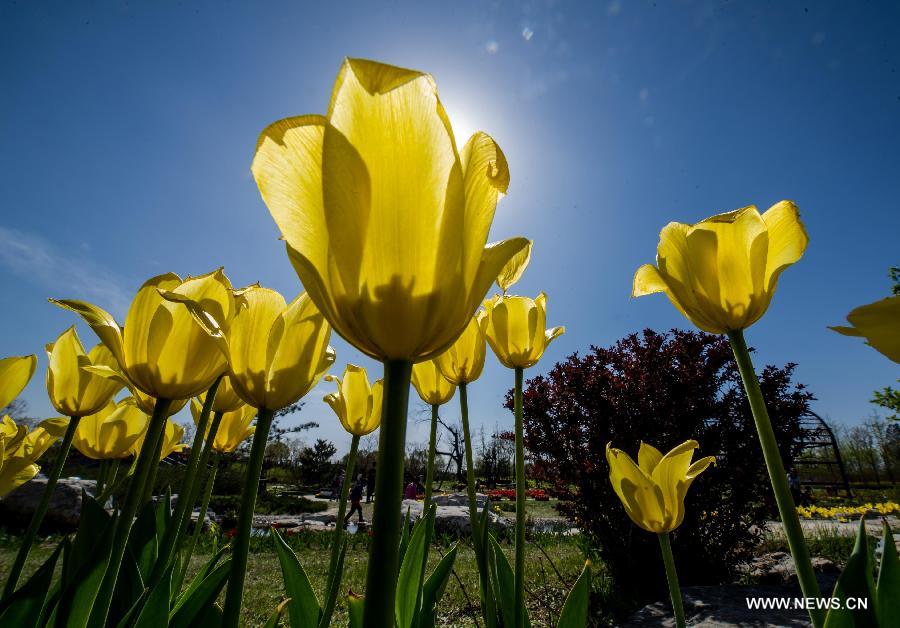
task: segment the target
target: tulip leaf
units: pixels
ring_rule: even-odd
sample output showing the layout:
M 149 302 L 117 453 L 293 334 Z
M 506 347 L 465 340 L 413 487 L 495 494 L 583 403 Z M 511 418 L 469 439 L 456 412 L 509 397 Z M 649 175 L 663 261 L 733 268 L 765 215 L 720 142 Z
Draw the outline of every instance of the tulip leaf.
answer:
M 587 625 L 589 602 L 591 586 L 591 578 L 590 561 L 587 560 L 579 577 L 568 594 L 560 615 L 557 628 L 582 628 Z
M 421 517 L 413 528 L 399 572 L 395 602 L 395 617 L 398 628 L 411 628 L 415 619 L 420 592 L 419 585 L 424 567 L 423 558 L 426 549 L 425 544 L 428 527 L 428 521 L 433 518 L 433 509 L 431 509 L 428 516 Z
M 173 591 L 173 596 L 177 595 L 173 607 L 173 611 L 178 609 L 183 603 L 185 598 L 194 592 L 214 569 L 216 565 L 227 549 L 227 546 L 218 550 L 200 570 L 192 580 L 187 589 L 180 593 Z
M 321 609 L 317 597 L 302 566 L 294 553 L 277 531 L 273 527 L 272 534 L 276 550 L 282 570 L 286 596 L 290 598 L 288 606 L 291 628 L 306 628 L 318 625 Z
M 832 597 L 841 601 L 841 608 L 832 608 L 828 613 L 824 624 L 825 628 L 862 628 L 868 626 L 877 626 L 873 609 L 848 609 L 844 602 L 849 598 L 864 598 L 868 600 L 874 600 L 874 582 L 872 574 L 872 566 L 865 528 L 865 518 L 861 516 L 858 534 L 854 547 L 841 574 L 838 579 L 833 592 Z
M 885 519 L 883 527 L 882 555 L 876 588 L 876 610 L 879 626 L 886 627 L 890 626 L 895 627 L 900 625 L 900 610 L 897 606 L 900 602 L 900 561 L 892 533 Z
M 515 578 L 513 570 L 505 554 L 494 536 L 489 535 L 493 557 L 493 568 L 492 572 L 496 580 L 495 588 L 504 626 L 515 626 Z M 528 616 L 527 609 L 523 609 L 526 628 L 531 624 Z
M 318 628 L 328 628 L 331 623 L 331 619 L 337 597 L 341 584 L 348 541 L 344 540 L 341 547 L 336 567 L 336 574 L 329 574 L 329 583 L 330 587 L 327 593 L 328 596 L 327 603 L 319 620 Z
M 171 521 L 172 516 L 171 501 L 171 488 L 167 486 L 166 491 L 156 506 L 156 531 L 157 539 L 164 538 L 166 531 Z
M 82 502 L 79 520 L 79 525 L 70 549 L 64 557 L 62 579 L 64 588 L 70 583 L 83 564 L 90 559 L 96 546 L 101 542 L 105 541 L 104 533 L 112 517 L 93 497 L 82 491 Z
M 108 623 L 115 623 L 121 618 L 130 616 L 132 610 L 145 594 L 144 588 L 144 581 L 137 563 L 130 549 L 126 547 L 121 566 L 118 574 L 116 586 L 108 616 Z
M 280 619 L 289 601 L 289 599 L 285 599 L 285 600 L 278 604 L 276 608 L 270 616 L 267 621 L 264 625 L 264 628 L 277 628 L 280 623 Z
M 61 553 L 67 541 L 63 540 L 35 573 L 17 590 L 0 605 L 0 626 L 16 626 L 27 627 L 40 625 L 39 621 L 50 591 L 55 567 Z
M 348 606 L 349 624 L 349 628 L 363 628 L 364 602 L 364 597 L 354 594 L 351 589 L 347 598 Z
M 408 507 L 407 509 L 402 526 L 398 560 L 401 565 L 404 559 L 409 541 L 410 519 L 410 511 Z
M 420 611 L 418 628 L 434 628 L 436 606 L 444 592 L 456 558 L 458 549 L 455 544 L 439 562 L 432 573 L 425 581 L 422 594 L 422 605 Z
M 158 549 L 157 522 L 157 515 L 152 502 L 148 502 L 140 511 L 134 523 L 129 537 L 128 546 L 136 562 L 142 577 L 145 581 L 149 578 L 157 558 Z
M 219 565 L 194 588 L 187 595 L 180 598 L 179 603 L 171 612 L 169 618 L 169 628 L 187 628 L 196 623 L 204 614 L 208 606 L 214 605 L 222 589 L 227 582 L 231 562 L 229 558 Z
M 81 520 L 71 554 L 75 554 L 74 545 L 80 545 L 79 552 L 82 557 L 80 563 L 73 559 L 69 567 L 69 580 L 61 590 L 59 600 L 49 620 L 49 625 L 79 628 L 87 625 L 102 580 L 105 574 L 111 551 L 111 545 L 108 540 L 112 535 L 118 520 L 117 516 L 110 517 L 103 511 L 108 519 L 106 525 L 92 532 L 84 531 L 86 520 Z M 83 503 L 82 513 L 90 512 L 93 508 Z M 95 541 L 88 550 L 87 545 L 90 540 Z
M 170 591 L 173 567 L 169 566 L 159 583 L 151 590 L 132 628 L 156 628 L 166 625 L 169 617 L 169 609 Z

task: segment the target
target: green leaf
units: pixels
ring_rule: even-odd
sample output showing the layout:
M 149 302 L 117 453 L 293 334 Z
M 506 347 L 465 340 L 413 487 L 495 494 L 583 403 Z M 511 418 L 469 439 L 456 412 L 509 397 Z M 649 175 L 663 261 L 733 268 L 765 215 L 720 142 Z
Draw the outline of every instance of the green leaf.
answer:
M 364 602 L 364 597 L 354 594 L 351 589 L 347 598 L 349 619 L 349 628 L 363 628 Z
M 62 588 L 59 601 L 49 620 L 49 625 L 79 628 L 87 625 L 100 585 L 105 573 L 111 550 L 110 539 L 118 519 L 116 515 L 110 519 L 107 514 L 108 522 L 102 528 L 91 533 L 86 532 L 82 535 L 86 523 L 82 519 L 74 544 L 82 543 L 80 564 L 72 560 L 69 582 Z M 85 549 L 90 540 L 95 541 L 90 550 Z M 79 542 L 79 535 L 83 536 Z M 85 509 L 83 501 L 83 514 Z
M 148 580 L 157 558 L 158 550 L 157 519 L 157 513 L 152 502 L 147 502 L 141 509 L 134 523 L 129 537 L 128 546 L 136 562 L 143 580 Z
M 900 578 L 900 562 L 891 530 L 886 520 L 883 520 L 883 527 L 882 556 L 876 588 L 876 614 L 879 624 L 883 628 L 895 628 L 900 627 Z
M 25 583 L 0 605 L 0 626 L 19 626 L 23 628 L 38 625 L 44 607 L 51 587 L 55 566 L 67 540 L 63 540 L 35 573 Z
M 188 587 L 184 591 L 177 594 L 172 610 L 177 610 L 183 603 L 186 597 L 193 593 L 214 569 L 216 565 L 227 549 L 227 546 L 217 551 L 213 555 L 194 577 Z M 173 591 L 173 596 L 177 593 Z
M 227 582 L 231 560 L 227 559 L 212 571 L 197 587 L 190 591 L 187 596 L 181 598 L 178 606 L 172 610 L 169 616 L 169 628 L 188 628 L 197 622 L 205 613 L 207 607 L 214 605 L 222 589 Z
M 590 592 L 591 588 L 591 578 L 590 561 L 586 561 L 583 569 L 579 577 L 568 594 L 561 612 L 557 628 L 582 628 L 587 625 Z
M 871 600 L 875 599 L 874 593 L 875 589 L 872 573 L 872 567 L 865 529 L 864 517 L 861 516 L 859 530 L 853 550 L 835 586 L 832 597 L 841 600 L 841 608 L 836 608 L 829 610 L 825 622 L 825 628 L 860 628 L 876 626 L 874 613 L 872 608 L 862 609 L 846 609 L 844 601 L 851 597 Z
M 277 628 L 280 623 L 280 619 L 289 601 L 289 598 L 280 603 L 264 625 L 264 628 Z
M 82 502 L 78 528 L 69 552 L 64 556 L 63 573 L 63 587 L 70 583 L 83 564 L 93 556 L 95 546 L 106 540 L 104 536 L 106 529 L 112 517 L 94 498 L 82 490 Z
M 139 601 L 146 595 L 143 578 L 137 563 L 130 550 L 126 548 L 118 575 L 115 589 L 108 615 L 108 624 L 114 624 L 124 617 L 132 616 L 131 612 Z
M 166 571 L 159 583 L 151 590 L 140 612 L 134 625 L 134 628 L 158 628 L 167 624 L 169 615 L 169 610 L 170 590 L 172 574 L 172 567 L 170 566 Z
M 514 574 L 507 558 L 493 535 L 489 535 L 489 540 L 493 556 L 492 572 L 495 578 L 494 587 L 504 626 L 515 626 L 515 620 L 514 605 L 515 601 Z
M 419 628 L 433 628 L 435 619 L 436 607 L 443 594 L 450 576 L 457 554 L 457 545 L 455 544 L 439 562 L 432 573 L 424 583 L 422 599 L 422 606 L 419 617 Z
M 340 550 L 335 574 L 329 574 L 329 580 L 330 588 L 327 594 L 328 596 L 327 603 L 319 619 L 319 628 L 328 628 L 331 623 L 331 619 L 341 584 L 348 541 L 345 538 Z
M 411 536 L 408 542 L 398 578 L 395 602 L 395 615 L 397 626 L 401 628 L 410 628 L 413 624 L 419 599 L 419 589 L 422 573 L 424 568 L 423 559 L 428 522 L 433 516 L 433 510 L 429 516 L 420 518 L 415 525 Z
M 291 628 L 307 628 L 318 625 L 321 608 L 315 593 L 303 568 L 296 556 L 277 531 L 273 527 L 272 534 L 277 554 L 281 565 L 286 595 L 290 600 L 288 605 L 290 620 Z
M 163 497 L 156 506 L 156 533 L 158 539 L 162 539 L 171 521 L 172 516 L 171 503 L 171 487 L 167 487 Z
M 409 541 L 410 517 L 410 512 L 408 508 L 404 518 L 401 531 L 401 535 L 398 562 L 402 565 Z

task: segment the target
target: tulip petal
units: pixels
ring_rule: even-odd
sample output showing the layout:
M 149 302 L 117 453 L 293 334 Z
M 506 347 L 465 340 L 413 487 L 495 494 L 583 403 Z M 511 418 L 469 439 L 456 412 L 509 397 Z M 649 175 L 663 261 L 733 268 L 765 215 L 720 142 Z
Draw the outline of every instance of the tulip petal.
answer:
M 802 256 L 808 243 L 808 236 L 801 220 L 797 206 L 792 201 L 781 201 L 767 210 L 762 216 L 768 232 L 768 249 L 765 276 L 768 291 L 773 292 L 776 287 L 778 278 L 782 271 L 799 260 Z
M 150 278 L 140 287 L 127 312 L 124 326 L 123 341 L 125 360 L 120 362 L 133 383 L 149 394 L 154 394 L 152 381 L 158 378 L 152 377 L 150 371 L 158 370 L 158 361 L 166 339 L 172 330 L 173 322 L 168 310 L 160 307 L 164 301 L 158 291 L 163 290 L 173 290 L 182 283 L 180 277 L 172 272 Z
M 565 326 L 558 326 L 545 330 L 545 344 L 548 345 L 554 340 L 565 333 L 566 329 Z
M 34 354 L 26 356 L 12 357 L 0 359 L 0 408 L 5 407 L 19 395 L 31 379 L 36 367 L 37 358 Z
M 121 328 L 112 316 L 103 309 L 86 302 L 75 300 L 63 300 L 49 299 L 51 303 L 79 314 L 95 333 L 103 344 L 112 352 L 122 369 L 126 366 L 123 337 Z
M 167 290 L 160 290 L 159 293 L 166 300 L 175 303 L 180 303 L 186 307 L 194 320 L 207 335 L 214 341 L 217 348 L 225 359 L 229 358 L 230 353 L 227 339 L 218 321 L 198 302 L 186 295 Z
M 900 364 L 900 306 L 900 295 L 896 295 L 854 309 L 846 317 L 853 327 L 835 326 L 829 328 L 844 335 L 864 337 L 869 345 L 893 361 Z
M 607 461 L 610 467 L 610 480 L 614 490 L 622 502 L 626 512 L 635 524 L 651 532 L 661 532 L 664 521 L 663 498 L 658 487 L 654 484 L 649 476 L 623 451 L 612 448 L 608 444 L 606 453 Z
M 469 310 L 474 313 L 478 306 L 485 298 L 487 291 L 502 269 L 512 257 L 520 253 L 528 247 L 531 241 L 522 237 L 515 237 L 489 244 L 484 248 L 478 273 L 469 294 Z
M 661 452 L 653 446 L 645 442 L 641 441 L 638 456 L 639 467 L 650 476 L 664 455 Z

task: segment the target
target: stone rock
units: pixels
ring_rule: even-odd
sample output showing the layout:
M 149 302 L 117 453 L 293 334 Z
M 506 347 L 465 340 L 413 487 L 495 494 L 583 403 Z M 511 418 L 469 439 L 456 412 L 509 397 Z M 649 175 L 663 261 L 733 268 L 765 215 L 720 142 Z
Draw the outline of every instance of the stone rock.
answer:
M 60 478 L 51 496 L 47 511 L 40 530 L 68 532 L 76 529 L 80 518 L 83 490 L 93 495 L 96 485 L 95 481 L 76 478 Z M 47 477 L 39 475 L 0 499 L 0 514 L 5 526 L 17 528 L 26 528 L 47 486 Z
M 436 505 L 435 524 L 435 533 L 446 533 L 452 535 L 468 535 L 471 531 L 469 516 L 468 500 L 465 505 Z M 404 518 L 408 510 L 412 522 L 416 520 L 422 516 L 423 508 L 423 503 L 415 500 L 403 500 L 401 514 Z M 510 526 L 507 520 L 488 510 L 489 521 L 492 527 L 505 529 Z M 483 510 L 486 500 L 479 505 L 479 516 Z
M 788 552 L 771 552 L 754 558 L 752 562 L 747 567 L 745 572 L 758 584 L 779 584 L 797 582 L 793 559 Z M 814 570 L 819 573 L 837 574 L 840 570 L 831 560 L 821 557 L 812 557 L 811 561 Z
M 456 492 L 458 493 L 441 494 L 432 496 L 432 502 L 437 506 L 461 506 L 468 507 L 469 503 L 468 496 L 466 492 Z M 487 496 L 482 493 L 476 493 L 476 503 L 480 510 L 487 501 Z

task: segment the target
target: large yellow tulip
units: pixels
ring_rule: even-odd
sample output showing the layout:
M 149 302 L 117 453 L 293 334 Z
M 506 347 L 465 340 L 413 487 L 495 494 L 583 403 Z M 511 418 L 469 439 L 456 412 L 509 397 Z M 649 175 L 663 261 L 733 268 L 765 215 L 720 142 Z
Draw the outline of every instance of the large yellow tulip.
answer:
M 188 445 L 181 442 L 185 432 L 184 428 L 179 424 L 170 419 L 167 419 L 162 437 L 162 441 L 159 459 L 161 461 L 173 453 L 177 453 L 183 451 Z M 145 431 L 140 434 L 131 447 L 129 453 L 138 456 L 142 450 L 147 432 Z
M 11 357 L 0 359 L 0 408 L 4 408 L 18 396 L 29 382 L 36 368 L 37 358 L 34 354 L 25 356 Z
M 90 372 L 82 367 L 89 366 L 102 366 L 113 368 L 117 363 L 111 351 L 102 344 L 98 344 L 86 354 L 74 326 L 62 333 L 55 342 L 47 345 L 49 364 L 46 376 L 46 384 L 49 399 L 56 410 L 64 415 L 72 417 L 81 417 L 93 414 L 103 408 L 122 386 L 122 382 Z
M 418 363 L 413 366 L 411 381 L 423 402 L 433 406 L 441 405 L 448 402 L 453 396 L 457 386 L 447 380 L 442 374 L 437 364 L 437 358 L 427 361 Z
M 184 280 L 172 273 L 150 278 L 139 290 L 126 315 L 124 330 L 119 326 L 110 314 L 98 307 L 81 301 L 67 300 L 51 301 L 82 316 L 115 357 L 121 370 L 135 387 L 151 397 L 173 400 L 187 399 L 205 391 L 226 368 L 226 361 L 217 349 L 216 344 L 193 319 L 189 312 L 179 305 L 163 298 L 161 292 L 168 292 L 196 301 L 216 317 L 223 329 L 227 329 L 235 307 L 231 284 L 221 268 L 211 273 Z
M 262 196 L 287 243 L 288 255 L 310 297 L 341 337 L 366 354 L 380 360 L 422 361 L 442 352 L 462 332 L 497 274 L 510 258 L 528 244 L 525 239 L 515 238 L 485 247 L 498 199 L 507 191 L 510 176 L 506 159 L 497 144 L 484 132 L 474 134 L 460 152 L 431 75 L 360 59 L 347 59 L 338 74 L 326 117 L 311 115 L 284 119 L 263 130 L 251 168 Z
M 92 459 L 105 460 L 123 458 L 133 453 L 132 448 L 138 439 L 142 439 L 148 425 L 149 417 L 135 402 L 134 398 L 128 397 L 118 402 L 111 401 L 96 413 L 82 418 L 78 425 L 72 443 L 74 447 L 84 455 Z
M 43 421 L 34 429 L 29 432 L 25 426 L 16 424 L 9 416 L 4 416 L 0 423 L 0 498 L 4 495 L 33 478 L 41 468 L 35 463 L 55 441 L 62 437 L 68 420 L 52 419 Z
M 336 414 L 345 430 L 352 435 L 362 437 L 372 432 L 380 426 L 382 408 L 383 380 L 378 380 L 370 385 L 365 368 L 349 364 L 345 367 L 343 379 L 328 375 L 324 378 L 328 381 L 336 382 L 338 387 L 336 392 L 325 395 L 324 399 Z
M 893 361 L 900 364 L 900 295 L 896 295 L 854 309 L 847 315 L 847 319 L 851 326 L 834 326 L 829 328 L 839 333 L 849 336 L 864 337 L 869 345 Z
M 751 206 L 711 217 L 693 225 L 671 222 L 661 231 L 656 266 L 645 264 L 635 274 L 632 294 L 636 297 L 663 291 L 676 308 L 695 325 L 705 331 L 718 334 L 748 328 L 765 313 L 774 294 L 781 272 L 800 259 L 808 243 L 808 237 L 796 206 L 791 201 L 781 201 L 760 215 L 756 207 Z
M 232 452 L 246 439 L 254 434 L 255 427 L 250 425 L 257 413 L 255 408 L 242 403 L 237 409 L 223 412 L 212 447 L 216 451 L 220 453 L 227 453 Z M 202 403 L 194 399 L 191 403 L 191 412 L 195 425 L 198 424 L 202 409 Z M 208 434 L 211 426 L 207 425 L 205 438 Z
M 680 526 L 685 514 L 684 501 L 687 491 L 696 477 L 716 461 L 711 455 L 691 463 L 694 451 L 699 445 L 695 440 L 689 440 L 674 448 L 664 455 L 651 445 L 641 442 L 637 464 L 624 452 L 607 445 L 606 455 L 610 470 L 610 481 L 614 490 L 622 502 L 627 514 L 636 525 L 648 531 L 660 534 L 669 532 Z
M 498 296 L 485 303 L 486 312 L 480 317 L 481 326 L 487 341 L 501 363 L 510 369 L 531 367 L 538 362 L 551 342 L 565 332 L 565 327 L 560 326 L 545 330 L 547 299 L 546 295 L 542 292 L 534 299 L 521 296 Z
M 464 384 L 473 382 L 479 378 L 483 370 L 486 353 L 486 341 L 477 316 L 471 318 L 463 332 L 454 343 L 435 359 L 437 366 L 444 378 L 454 385 Z

